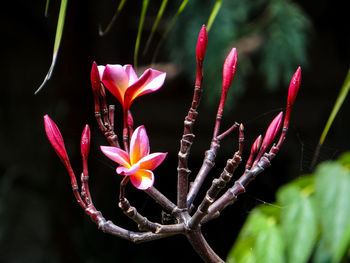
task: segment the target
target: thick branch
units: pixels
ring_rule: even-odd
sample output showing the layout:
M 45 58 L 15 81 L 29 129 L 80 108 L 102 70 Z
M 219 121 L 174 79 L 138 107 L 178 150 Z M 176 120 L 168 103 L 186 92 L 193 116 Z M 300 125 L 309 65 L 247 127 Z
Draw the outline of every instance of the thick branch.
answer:
M 149 189 L 144 191 L 151 197 L 167 211 L 167 212 L 172 214 L 176 212 L 176 210 L 178 210 L 177 206 L 173 203 L 166 197 L 153 186 Z
M 132 242 L 137 243 L 145 242 L 159 239 L 170 236 L 177 234 L 172 232 L 161 233 L 143 232 L 136 232 L 127 230 L 116 225 L 112 222 L 108 220 L 108 221 L 103 217 L 100 211 L 97 211 L 93 205 L 90 205 L 84 210 L 86 214 L 90 216 L 91 220 L 96 223 L 99 229 L 106 233 L 128 240 Z
M 210 146 L 210 149 L 205 152 L 205 157 L 202 165 L 196 177 L 194 182 L 191 185 L 189 192 L 187 196 L 187 207 L 189 208 L 193 202 L 197 194 L 207 175 L 211 169 L 214 165 L 214 161 L 218 150 L 220 145 L 219 146 L 219 141 L 215 139 L 213 139 Z
M 198 231 L 192 231 L 187 234 L 187 237 L 192 246 L 202 259 L 204 262 L 211 263 L 217 263 L 224 262 L 212 249 L 206 241 L 203 236 L 200 230 L 196 230 Z
M 189 228 L 195 228 L 199 227 L 200 222 L 208 213 L 208 209 L 210 205 L 212 205 L 216 197 L 219 193 L 226 185 L 230 181 L 235 170 L 241 162 L 241 152 L 236 152 L 233 157 L 233 158 L 228 160 L 226 166 L 221 174 L 219 178 L 213 180 L 211 186 L 207 192 L 206 195 L 201 203 L 198 207 L 196 213 L 194 214 L 189 222 Z
M 140 214 L 135 207 L 131 206 L 129 202 L 125 197 L 124 199 L 119 201 L 119 206 L 122 210 L 127 216 L 138 224 L 138 227 L 140 231 L 150 231 L 154 233 L 179 233 L 184 232 L 185 229 L 184 224 L 164 225 L 157 223 L 152 222 L 150 221 L 145 217 Z
M 256 176 L 269 166 L 270 166 L 270 161 L 274 156 L 274 154 L 266 153 L 254 167 L 249 170 L 246 170 L 242 176 L 235 182 L 234 186 L 229 189 L 216 201 L 209 207 L 207 217 L 202 220 L 207 223 L 211 218 L 217 217 L 222 210 L 229 205 L 233 204 L 237 199 L 238 195 L 245 192 L 245 188 L 252 180 L 256 178 Z
M 186 200 L 188 189 L 188 177 L 191 171 L 188 168 L 188 159 L 191 147 L 195 136 L 193 133 L 193 128 L 196 118 L 198 114 L 197 110 L 200 100 L 202 92 L 202 88 L 199 86 L 195 86 L 194 93 L 192 102 L 191 107 L 185 119 L 184 124 L 184 130 L 182 138 L 180 144 L 180 150 L 178 154 L 178 169 L 177 167 L 178 174 L 177 197 L 177 204 L 180 209 L 186 208 Z

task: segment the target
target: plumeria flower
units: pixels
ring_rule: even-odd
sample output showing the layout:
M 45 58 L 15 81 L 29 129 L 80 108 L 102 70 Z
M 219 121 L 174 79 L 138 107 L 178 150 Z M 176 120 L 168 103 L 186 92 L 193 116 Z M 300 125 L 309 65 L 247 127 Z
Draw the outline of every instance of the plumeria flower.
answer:
M 119 148 L 114 147 L 110 146 L 101 146 L 101 151 L 109 158 L 120 165 L 116 170 L 117 173 L 121 175 L 129 176 L 132 183 L 135 187 L 141 190 L 146 190 L 152 187 L 154 182 L 154 175 L 152 171 L 161 164 L 165 157 L 166 157 L 167 153 L 154 153 L 150 154 L 149 140 L 144 126 L 141 126 L 136 129 L 132 135 L 130 143 L 130 148 L 129 153 Z
M 138 78 L 132 66 L 130 65 L 124 65 L 124 66 L 116 64 L 114 65 L 107 64 L 106 66 L 98 66 L 99 75 L 100 79 L 108 90 L 117 98 L 122 105 L 125 113 L 129 109 L 132 103 L 136 98 L 145 94 L 153 92 L 161 88 L 164 82 L 167 73 L 162 72 L 149 68 Z M 94 63 L 93 68 L 97 65 Z

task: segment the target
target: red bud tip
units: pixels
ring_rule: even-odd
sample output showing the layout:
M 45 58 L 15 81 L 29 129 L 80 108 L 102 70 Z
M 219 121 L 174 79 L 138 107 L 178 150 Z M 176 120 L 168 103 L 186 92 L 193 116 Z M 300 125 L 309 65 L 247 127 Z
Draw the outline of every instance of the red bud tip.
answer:
M 227 92 L 230 86 L 235 75 L 237 62 L 237 53 L 236 48 L 232 48 L 232 49 L 228 55 L 224 63 L 223 70 L 223 80 L 222 87 L 224 92 Z
M 288 95 L 287 105 L 293 105 L 294 102 L 298 92 L 300 86 L 301 80 L 301 70 L 300 65 L 294 74 L 290 83 Z
M 130 110 L 128 110 L 127 117 L 127 126 L 129 127 L 133 127 L 134 121 Z
M 251 148 L 250 156 L 249 157 L 246 164 L 246 169 L 250 169 L 253 162 L 253 160 L 255 156 L 259 150 L 261 145 L 262 137 L 260 134 L 256 139 Z
M 96 63 L 97 62 L 93 62 L 91 72 L 91 82 L 92 88 L 94 93 L 98 93 L 101 84 L 100 83 L 101 81 L 99 72 L 98 67 Z
M 197 42 L 196 53 L 197 63 L 198 63 L 201 68 L 203 63 L 207 46 L 208 37 L 207 35 L 207 31 L 205 25 L 203 25 L 200 31 Z
M 280 112 L 274 119 L 269 126 L 266 132 L 261 148 L 265 148 L 266 149 L 272 142 L 276 136 L 281 126 L 282 122 L 283 112 Z
M 81 140 L 81 153 L 83 156 L 87 156 L 89 153 L 90 148 L 91 134 L 89 126 L 86 124 L 84 129 L 82 133 Z
M 251 154 L 255 155 L 259 150 L 262 142 L 262 135 L 259 135 L 256 139 L 252 146 L 251 150 Z
M 45 115 L 44 118 L 45 131 L 49 141 L 54 149 L 56 153 L 59 157 L 64 163 L 68 161 L 68 157 L 62 136 L 57 126 L 48 115 Z

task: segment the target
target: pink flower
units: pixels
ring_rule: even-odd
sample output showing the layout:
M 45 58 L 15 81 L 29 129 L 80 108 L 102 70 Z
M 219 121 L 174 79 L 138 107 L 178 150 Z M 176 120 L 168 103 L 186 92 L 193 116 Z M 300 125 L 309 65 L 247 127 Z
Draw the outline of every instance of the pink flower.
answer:
M 101 150 L 107 157 L 116 162 L 120 165 L 116 170 L 117 173 L 121 175 L 129 176 L 132 183 L 135 187 L 141 190 L 146 190 L 152 187 L 154 182 L 154 175 L 152 171 L 161 164 L 165 157 L 166 157 L 167 153 L 154 153 L 150 154 L 149 140 L 144 126 L 141 126 L 136 129 L 132 135 L 130 143 L 130 149 L 129 153 L 119 148 L 108 146 L 100 146 Z
M 153 92 L 161 88 L 164 82 L 166 75 L 166 73 L 151 69 L 151 68 L 148 69 L 138 78 L 132 66 L 130 65 L 126 65 L 122 66 L 117 64 L 115 65 L 111 65 L 107 64 L 106 66 L 98 66 L 99 74 L 94 73 L 94 79 L 100 78 L 105 86 L 119 101 L 122 105 L 125 112 L 129 109 L 132 103 L 136 98 L 145 94 Z M 96 70 L 96 66 L 93 65 L 93 70 Z

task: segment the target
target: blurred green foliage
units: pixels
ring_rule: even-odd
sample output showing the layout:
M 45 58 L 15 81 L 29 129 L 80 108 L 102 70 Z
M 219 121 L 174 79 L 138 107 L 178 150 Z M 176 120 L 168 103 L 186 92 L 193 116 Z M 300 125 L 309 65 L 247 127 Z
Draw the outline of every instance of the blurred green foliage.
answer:
M 227 258 L 227 262 L 274 263 L 274 262 L 299 263 L 309 262 L 322 263 L 331 262 L 336 263 L 349 261 L 350 234 L 350 152 L 344 154 L 336 161 L 328 161 L 319 165 L 313 174 L 303 176 L 280 188 L 277 194 L 277 203 L 269 206 L 263 205 L 254 209 L 248 218 Z
M 238 53 L 238 61 L 237 72 L 229 100 L 231 105 L 237 100 L 243 91 L 248 78 L 253 77 L 265 80 L 263 86 L 273 92 L 282 82 L 287 88 L 291 77 L 298 65 L 305 66 L 307 62 L 307 49 L 308 35 L 312 25 L 305 13 L 299 8 L 297 4 L 288 0 L 259 0 L 257 1 L 223 1 L 221 7 L 208 35 L 208 48 L 204 65 L 205 84 L 207 88 L 206 97 L 207 101 L 212 102 L 219 96 L 222 77 L 222 65 L 231 47 L 237 47 Z M 181 70 L 192 77 L 195 66 L 195 47 L 198 34 L 202 24 L 206 24 L 214 5 L 213 1 L 204 1 L 194 0 L 189 2 L 187 7 L 179 18 L 167 40 L 167 45 L 172 60 L 181 65 Z

